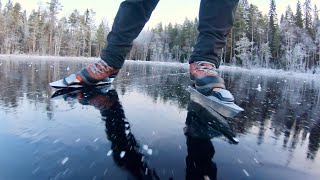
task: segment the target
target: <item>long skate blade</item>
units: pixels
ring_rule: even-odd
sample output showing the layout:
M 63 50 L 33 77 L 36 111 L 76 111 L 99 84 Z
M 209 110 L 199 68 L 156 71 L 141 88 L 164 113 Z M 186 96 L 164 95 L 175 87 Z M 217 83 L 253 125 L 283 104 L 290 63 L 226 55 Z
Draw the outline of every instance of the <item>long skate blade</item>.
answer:
M 81 84 L 75 84 L 69 85 L 65 84 L 64 79 L 60 79 L 60 80 L 49 83 L 50 86 L 57 89 L 70 88 L 80 88 L 85 87 Z M 104 86 L 112 83 L 114 79 L 115 78 L 107 78 L 94 85 L 95 86 Z
M 206 96 L 200 93 L 194 88 L 190 86 L 189 85 L 188 90 L 191 94 L 191 98 L 197 98 L 202 102 L 199 104 L 203 104 L 204 103 L 213 110 L 225 117 L 229 117 L 232 118 L 236 116 L 236 115 L 244 110 L 233 102 L 230 102 L 222 101 L 219 99 L 213 96 Z

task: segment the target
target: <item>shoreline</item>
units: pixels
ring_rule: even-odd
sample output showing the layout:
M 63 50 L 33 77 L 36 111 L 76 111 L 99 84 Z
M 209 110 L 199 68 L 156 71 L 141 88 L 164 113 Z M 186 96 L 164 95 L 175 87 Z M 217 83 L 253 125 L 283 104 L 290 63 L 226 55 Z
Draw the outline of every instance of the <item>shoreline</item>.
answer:
M 319 79 L 320 77 L 320 72 L 316 73 L 317 74 L 299 72 L 289 71 L 285 71 L 281 69 L 276 69 L 256 68 L 254 67 L 250 69 L 240 67 L 236 66 L 231 66 L 221 65 L 219 69 L 220 70 L 225 71 L 229 71 L 246 73 L 250 73 L 269 76 L 276 76 L 291 77 L 307 79 Z M 50 56 L 28 55 L 10 55 L 0 54 L 0 60 L 4 60 L 27 61 L 45 61 L 49 60 L 66 61 L 95 61 L 101 59 L 98 57 L 72 57 L 54 56 Z M 126 60 L 126 63 L 133 63 L 154 64 L 168 66 L 176 66 L 188 69 L 188 63 L 171 62 L 153 61 L 128 60 Z

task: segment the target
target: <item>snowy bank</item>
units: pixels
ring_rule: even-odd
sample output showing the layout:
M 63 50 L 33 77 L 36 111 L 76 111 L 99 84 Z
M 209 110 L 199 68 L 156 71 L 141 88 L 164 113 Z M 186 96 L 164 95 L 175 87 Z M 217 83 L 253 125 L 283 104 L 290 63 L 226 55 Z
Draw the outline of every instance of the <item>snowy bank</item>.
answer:
M 223 71 L 238 72 L 252 74 L 267 76 L 272 76 L 292 78 L 310 79 L 314 79 L 316 80 L 320 79 L 320 72 L 319 72 L 315 74 L 310 73 L 294 72 L 290 71 L 286 71 L 279 69 L 275 69 L 257 68 L 247 69 L 239 67 L 233 66 L 220 66 L 220 70 Z
M 308 79 L 316 79 L 314 80 L 320 79 L 320 70 L 318 70 L 316 74 L 309 73 L 295 72 L 287 71 L 276 69 L 257 68 L 247 69 L 240 67 L 232 66 L 228 66 L 222 65 L 219 69 L 220 71 L 237 72 L 253 74 L 259 75 L 270 76 L 276 76 L 297 78 Z M 96 61 L 100 59 L 101 58 L 95 57 L 66 57 L 48 56 L 26 55 L 0 55 L 0 60 L 11 60 L 18 61 L 16 60 L 25 61 L 80 61 Z M 166 66 L 171 66 L 185 68 L 187 71 L 188 67 L 188 63 L 171 62 L 149 61 L 130 60 L 126 60 L 126 63 L 133 63 L 146 64 Z

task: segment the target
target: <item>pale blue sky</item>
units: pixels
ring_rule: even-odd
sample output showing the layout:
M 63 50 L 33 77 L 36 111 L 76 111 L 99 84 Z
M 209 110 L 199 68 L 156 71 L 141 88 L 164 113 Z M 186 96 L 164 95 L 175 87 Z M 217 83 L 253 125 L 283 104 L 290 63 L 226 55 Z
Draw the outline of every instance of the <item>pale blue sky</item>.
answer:
M 170 22 L 183 22 L 186 17 L 193 18 L 197 17 L 200 0 L 160 0 L 158 6 L 154 12 L 147 26 L 151 27 L 159 22 L 163 22 L 166 24 Z M 59 0 L 63 6 L 63 10 L 60 14 L 60 16 L 68 16 L 74 9 L 78 9 L 82 14 L 87 8 L 92 9 L 96 12 L 96 21 L 99 22 L 104 19 L 111 23 L 113 20 L 118 9 L 119 5 L 123 0 L 88 0 L 90 1 L 82 0 Z M 48 0 L 13 0 L 13 2 L 19 2 L 22 6 L 29 13 L 33 9 L 37 9 L 39 2 L 44 2 L 41 4 L 45 5 Z M 295 10 L 297 0 L 276 0 L 277 6 L 278 15 L 280 16 L 285 10 L 289 4 Z M 269 0 L 247 0 L 251 3 L 257 5 L 262 12 L 267 13 L 269 8 Z M 311 0 L 313 4 L 317 4 L 320 9 L 320 0 Z M 8 0 L 1 0 L 4 5 Z M 304 2 L 304 0 L 300 0 L 300 2 Z

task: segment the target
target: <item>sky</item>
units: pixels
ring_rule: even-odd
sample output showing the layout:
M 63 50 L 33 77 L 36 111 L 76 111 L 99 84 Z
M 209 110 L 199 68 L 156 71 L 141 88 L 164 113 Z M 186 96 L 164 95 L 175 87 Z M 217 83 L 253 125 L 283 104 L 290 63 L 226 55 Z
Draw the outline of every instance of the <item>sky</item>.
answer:
M 160 22 L 167 24 L 170 22 L 182 23 L 186 17 L 193 19 L 198 16 L 198 11 L 200 3 L 200 0 L 160 0 L 160 1 L 156 9 L 153 13 L 151 18 L 145 27 L 152 27 Z M 90 1 L 82 0 L 60 0 L 60 2 L 63 6 L 62 12 L 58 15 L 62 17 L 64 16 L 68 17 L 74 9 L 78 9 L 82 14 L 87 9 L 93 9 L 96 13 L 95 19 L 98 25 L 102 20 L 109 22 L 107 23 L 112 23 L 117 11 L 120 4 L 123 0 L 88 0 Z M 22 6 L 23 9 L 26 9 L 28 14 L 34 9 L 38 9 L 39 4 L 46 5 L 47 0 L 11 0 L 14 2 L 19 2 Z M 297 0 L 275 0 L 277 5 L 277 11 L 279 16 L 285 12 L 287 6 L 290 5 L 295 12 L 295 9 Z M 268 13 L 269 9 L 269 0 L 248 0 L 248 2 L 258 6 L 260 11 L 264 13 Z M 320 8 L 320 0 L 311 0 L 312 4 L 317 4 L 319 10 Z M 4 5 L 8 0 L 1 0 Z M 304 3 L 304 0 L 300 0 L 300 2 Z

